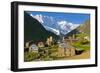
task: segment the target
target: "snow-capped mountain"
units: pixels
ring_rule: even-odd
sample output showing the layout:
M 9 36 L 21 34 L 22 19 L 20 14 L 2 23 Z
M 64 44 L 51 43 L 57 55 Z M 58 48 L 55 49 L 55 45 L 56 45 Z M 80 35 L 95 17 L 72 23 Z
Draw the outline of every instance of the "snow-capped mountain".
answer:
M 67 20 L 59 20 L 61 21 L 55 20 L 57 19 L 51 16 L 45 16 L 41 14 L 37 14 L 35 15 L 31 14 L 29 15 L 36 19 L 43 25 L 45 29 L 52 32 L 57 35 L 64 34 L 62 35 L 66 35 L 66 34 L 79 26 L 79 24 L 74 24 L 70 22 L 67 22 Z
M 64 35 L 65 35 L 71 31 L 79 26 L 79 24 L 76 24 L 70 23 L 64 20 L 60 21 L 57 22 L 60 32 Z
M 60 31 L 56 29 L 46 26 L 44 26 L 46 30 L 50 31 L 57 35 L 60 35 Z
M 52 24 L 53 26 L 56 22 L 54 18 L 50 16 L 51 17 L 47 16 L 44 16 L 40 14 L 34 15 L 31 14 L 29 15 L 36 19 L 43 25 L 47 26 L 52 27 Z

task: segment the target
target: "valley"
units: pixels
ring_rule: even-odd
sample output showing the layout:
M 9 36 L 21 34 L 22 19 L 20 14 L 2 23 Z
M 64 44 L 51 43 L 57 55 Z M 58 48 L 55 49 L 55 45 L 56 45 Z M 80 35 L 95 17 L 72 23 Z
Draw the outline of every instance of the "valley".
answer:
M 67 30 L 61 30 L 59 27 L 59 30 L 57 30 L 53 28 L 45 26 L 45 28 L 42 23 L 41 23 L 36 19 L 29 15 L 28 13 L 24 12 L 24 23 L 25 21 L 24 28 L 24 60 L 25 62 L 38 61 L 44 61 L 61 60 L 70 60 L 77 59 L 75 60 L 80 59 L 86 59 L 90 58 L 90 49 L 91 51 L 90 46 L 90 21 L 88 20 L 85 21 L 84 24 L 81 25 L 76 27 L 76 25 L 74 29 L 70 29 L 73 27 L 70 28 L 70 26 L 67 26 L 69 30 L 65 29 Z

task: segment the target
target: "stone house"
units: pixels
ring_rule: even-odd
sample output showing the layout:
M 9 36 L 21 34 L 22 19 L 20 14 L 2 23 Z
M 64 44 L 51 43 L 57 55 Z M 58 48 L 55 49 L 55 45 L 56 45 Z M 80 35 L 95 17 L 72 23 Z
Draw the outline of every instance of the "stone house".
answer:
M 67 56 L 68 57 L 76 55 L 75 54 L 75 48 L 73 48 L 73 47 L 68 45 L 66 42 L 61 42 L 63 43 L 59 43 L 58 54 L 60 56 Z
M 53 41 L 53 37 L 51 36 L 48 38 L 47 39 L 46 44 L 51 45 Z
M 42 42 L 38 42 L 38 46 L 39 48 L 44 47 L 44 43 Z
M 29 48 L 29 52 L 38 52 L 38 47 L 34 44 L 32 44 Z

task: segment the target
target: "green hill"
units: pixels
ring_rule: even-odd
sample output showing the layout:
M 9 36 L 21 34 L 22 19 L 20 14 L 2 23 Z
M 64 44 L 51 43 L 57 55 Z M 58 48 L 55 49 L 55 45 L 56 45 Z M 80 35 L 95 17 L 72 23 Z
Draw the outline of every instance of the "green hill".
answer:
M 68 37 L 73 37 L 74 34 L 74 39 L 78 39 L 78 41 L 72 42 L 71 41 L 71 45 L 75 47 L 76 48 L 78 49 L 76 50 L 85 50 L 83 51 L 91 49 L 90 48 L 90 20 L 87 20 L 84 24 L 78 27 L 66 35 L 68 39 Z
M 90 36 L 90 20 L 87 20 L 84 24 L 78 27 L 77 30 L 86 34 L 89 36 Z
M 76 35 L 74 34 L 79 34 L 83 33 L 90 37 L 90 20 L 88 20 L 82 25 L 81 25 L 67 34 L 66 34 L 65 38 L 66 36 L 66 38 L 73 35 L 73 34 Z

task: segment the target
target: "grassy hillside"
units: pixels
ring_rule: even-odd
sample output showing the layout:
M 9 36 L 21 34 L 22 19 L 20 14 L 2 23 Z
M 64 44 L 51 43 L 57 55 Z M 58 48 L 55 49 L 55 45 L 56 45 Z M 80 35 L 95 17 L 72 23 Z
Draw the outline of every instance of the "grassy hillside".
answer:
M 90 48 L 90 39 L 89 41 L 90 37 L 90 20 L 87 20 L 84 24 L 75 29 L 66 35 L 68 37 L 72 37 L 74 34 L 75 38 L 73 39 L 78 39 L 78 41 L 74 42 L 71 43 L 71 45 L 78 49 L 83 50 L 89 50 Z
M 90 20 L 87 20 L 84 24 L 78 27 L 77 30 L 83 32 L 89 36 L 90 36 Z
M 74 33 L 74 36 L 76 34 L 78 34 L 81 33 L 79 34 L 83 33 L 83 35 L 86 35 L 90 37 L 90 20 L 87 20 L 86 22 L 78 27 L 67 34 L 65 36 L 67 39 L 70 35 L 71 37 Z

